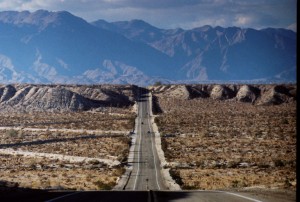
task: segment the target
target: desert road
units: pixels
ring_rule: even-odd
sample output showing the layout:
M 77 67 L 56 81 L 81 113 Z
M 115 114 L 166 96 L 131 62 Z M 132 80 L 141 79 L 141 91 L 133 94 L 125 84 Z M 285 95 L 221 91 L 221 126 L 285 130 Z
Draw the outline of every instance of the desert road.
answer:
M 273 200 L 265 200 L 260 196 L 252 196 L 249 194 L 244 194 L 220 191 L 169 191 L 165 185 L 164 182 L 163 176 L 161 175 L 160 162 L 157 154 L 151 120 L 152 112 L 151 106 L 152 106 L 149 94 L 146 90 L 141 90 L 138 102 L 138 112 L 135 129 L 136 137 L 133 153 L 131 159 L 128 159 L 128 164 L 132 165 L 132 169 L 127 180 L 120 190 L 106 191 L 87 191 L 65 192 L 57 193 L 56 197 L 49 195 L 49 197 L 45 197 L 43 201 L 51 202 L 58 201 L 70 201 L 74 202 L 78 201 L 91 202 L 95 201 L 106 202 L 111 202 L 120 201 L 125 202 L 130 201 L 165 202 L 169 201 L 186 202 L 246 202 L 259 202 L 264 201 L 268 202 Z M 27 200 L 25 196 L 21 201 L 35 201 L 33 197 Z M 9 201 L 15 201 L 11 197 Z
M 141 91 L 140 99 L 138 101 L 138 112 L 136 132 L 137 136 L 135 146 L 133 159 L 129 159 L 128 163 L 132 165 L 133 167 L 130 177 L 126 185 L 123 189 L 126 190 L 166 190 L 161 174 L 160 169 L 160 163 L 159 158 L 157 154 L 151 120 L 150 117 L 152 113 L 152 109 L 150 109 L 149 99 L 149 95 L 145 92 Z
M 175 201 L 196 202 L 201 201 L 210 202 L 217 201 L 240 202 L 248 202 L 252 201 L 257 202 L 261 201 L 250 197 L 232 193 L 219 191 L 168 191 L 160 171 L 160 162 L 157 154 L 151 120 L 152 111 L 151 107 L 152 105 L 148 90 L 140 90 L 138 104 L 138 112 L 135 129 L 136 137 L 132 158 L 128 160 L 128 164 L 132 166 L 132 169 L 126 182 L 122 187 L 122 191 L 117 190 L 109 191 L 74 192 L 48 201 L 50 202 L 55 201 L 105 201 L 109 202 L 120 201 L 124 202 L 129 201 L 143 201 L 156 202 Z

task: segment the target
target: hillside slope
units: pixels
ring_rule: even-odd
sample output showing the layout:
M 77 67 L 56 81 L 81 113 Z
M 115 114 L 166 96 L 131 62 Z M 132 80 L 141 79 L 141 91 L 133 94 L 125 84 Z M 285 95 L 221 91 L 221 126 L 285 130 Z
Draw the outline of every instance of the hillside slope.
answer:
M 91 110 L 104 111 L 111 107 L 129 107 L 133 105 L 137 95 L 138 87 L 129 85 L 111 85 L 91 86 L 69 85 L 42 85 L 21 84 L 17 85 L 0 85 L 0 112 L 22 112 L 45 111 L 53 111 L 57 112 L 68 111 L 80 111 Z
M 224 101 L 242 102 L 255 104 L 256 105 L 275 105 L 292 102 L 296 102 L 297 96 L 297 89 L 296 85 L 289 84 L 283 85 L 259 85 L 237 84 L 195 84 L 191 85 L 171 85 L 151 86 L 149 89 L 154 95 L 162 99 L 168 100 L 171 99 L 180 99 L 184 100 L 191 99 L 210 99 Z

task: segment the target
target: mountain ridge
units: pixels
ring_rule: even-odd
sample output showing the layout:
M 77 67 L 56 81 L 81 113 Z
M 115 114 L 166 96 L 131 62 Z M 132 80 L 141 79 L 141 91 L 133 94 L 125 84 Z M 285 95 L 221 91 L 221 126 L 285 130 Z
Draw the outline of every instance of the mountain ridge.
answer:
M 0 83 L 0 112 L 20 112 L 47 111 L 52 112 L 75 111 L 85 111 L 92 110 L 105 111 L 109 107 L 128 107 L 132 106 L 137 98 L 138 87 L 133 85 L 56 85 L 34 84 L 15 84 L 1 85 Z
M 258 30 L 247 28 L 231 27 L 227 28 L 219 27 L 212 27 L 208 25 L 188 30 L 180 29 L 161 29 L 141 20 L 110 22 L 100 20 L 90 23 L 66 11 L 53 12 L 41 10 L 35 12 L 21 11 L 23 12 L 9 11 L 0 12 L 0 83 L 80 83 L 84 84 L 105 83 L 148 85 L 158 81 L 166 83 L 222 81 L 226 82 L 235 80 L 254 81 L 259 79 L 266 82 L 274 81 L 285 82 L 296 82 L 296 33 L 290 30 L 269 28 Z
M 134 85 L 66 85 L 54 84 L 50 85 L 40 84 L 14 84 L 0 85 L 0 113 L 23 112 L 57 112 L 92 111 L 107 112 L 109 107 L 132 108 L 139 98 L 139 93 L 142 88 Z M 163 97 L 163 99 L 176 99 L 180 100 L 195 99 L 209 99 L 235 103 L 240 102 L 256 105 L 278 105 L 282 104 L 295 103 L 297 99 L 297 86 L 294 84 L 267 84 L 263 85 L 259 84 L 183 84 L 178 85 L 161 85 L 149 86 L 148 90 L 154 94 L 153 100 L 154 104 L 153 107 L 159 107 L 156 97 Z

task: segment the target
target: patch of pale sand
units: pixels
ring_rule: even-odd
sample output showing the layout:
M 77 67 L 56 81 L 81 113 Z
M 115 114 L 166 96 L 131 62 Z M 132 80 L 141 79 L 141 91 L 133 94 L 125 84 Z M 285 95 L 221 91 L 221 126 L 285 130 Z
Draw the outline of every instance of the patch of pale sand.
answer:
M 137 115 L 138 111 L 138 106 L 136 101 L 135 103 L 132 107 L 132 112 L 136 113 Z
M 31 131 L 38 131 L 47 132 L 45 131 L 54 132 L 70 132 L 81 133 L 94 134 L 105 133 L 122 134 L 127 134 L 131 131 L 123 131 L 105 130 L 94 130 L 76 129 L 71 129 L 61 128 L 57 129 L 53 128 L 50 129 L 46 128 L 32 128 L 14 127 L 0 127 L 0 130 L 9 130 L 13 129 L 14 130 Z
M 120 162 L 116 160 L 109 159 L 95 158 L 82 157 L 78 156 L 73 156 L 58 154 L 45 153 L 33 152 L 26 151 L 20 150 L 13 150 L 12 148 L 8 148 L 6 149 L 0 149 L 0 154 L 19 155 L 21 155 L 25 157 L 43 157 L 51 159 L 55 159 L 65 161 L 69 161 L 70 163 L 81 162 L 88 162 L 94 160 L 96 160 L 105 164 L 112 167 L 112 166 L 116 166 L 120 164 Z

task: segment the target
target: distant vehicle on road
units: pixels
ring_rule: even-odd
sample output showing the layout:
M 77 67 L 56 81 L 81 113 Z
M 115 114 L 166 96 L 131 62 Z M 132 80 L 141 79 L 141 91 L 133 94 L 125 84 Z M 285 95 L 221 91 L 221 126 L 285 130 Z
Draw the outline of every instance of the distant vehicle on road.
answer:
M 146 132 L 149 134 L 150 134 L 150 131 Z
M 143 122 L 140 123 L 143 124 Z

